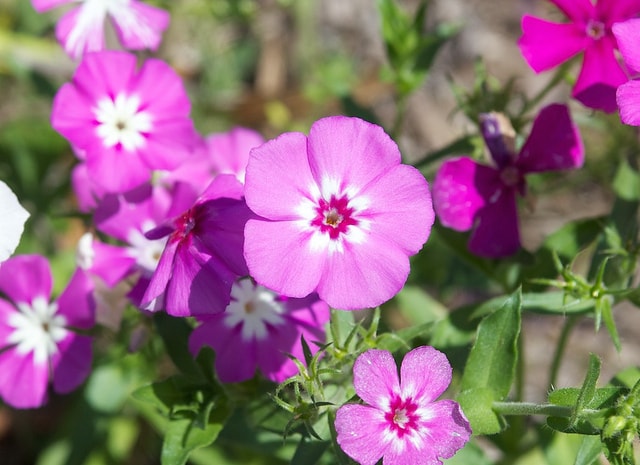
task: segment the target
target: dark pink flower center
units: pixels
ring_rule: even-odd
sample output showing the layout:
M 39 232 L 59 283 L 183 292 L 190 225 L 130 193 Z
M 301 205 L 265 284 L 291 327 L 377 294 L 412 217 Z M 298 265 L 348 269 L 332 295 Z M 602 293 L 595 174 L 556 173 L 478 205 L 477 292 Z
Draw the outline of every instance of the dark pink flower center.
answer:
M 175 224 L 177 229 L 172 233 L 171 238 L 172 241 L 181 241 L 189 236 L 196 225 L 196 221 L 194 209 L 192 208 L 184 213 L 177 219 Z
M 598 40 L 604 37 L 606 33 L 606 27 L 604 23 L 600 21 L 591 19 L 588 23 L 585 29 L 587 36 L 595 40 Z
M 316 217 L 312 220 L 311 224 L 320 228 L 323 233 L 328 233 L 331 239 L 337 239 L 341 233 L 345 233 L 350 225 L 355 225 L 359 222 L 352 217 L 355 209 L 349 208 L 347 196 L 338 198 L 333 195 L 328 202 L 324 199 L 320 199 L 316 208 Z
M 523 177 L 518 169 L 514 166 L 507 166 L 500 171 L 500 179 L 506 186 L 511 187 L 516 187 L 520 185 L 523 181 Z
M 406 434 L 417 429 L 419 416 L 416 414 L 417 406 L 410 398 L 406 400 L 396 396 L 391 402 L 389 411 L 385 413 L 385 419 L 391 430 L 395 432 L 400 439 Z

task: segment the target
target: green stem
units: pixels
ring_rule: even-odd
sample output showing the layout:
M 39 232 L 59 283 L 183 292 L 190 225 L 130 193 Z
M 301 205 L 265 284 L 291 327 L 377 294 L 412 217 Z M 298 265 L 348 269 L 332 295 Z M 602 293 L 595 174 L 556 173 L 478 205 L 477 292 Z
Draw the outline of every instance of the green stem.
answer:
M 514 415 L 519 416 L 538 415 L 542 415 L 571 418 L 573 412 L 573 407 L 561 406 L 550 404 L 538 404 L 527 402 L 493 402 L 492 408 L 497 413 L 503 415 Z
M 539 91 L 534 97 L 527 101 L 521 112 L 521 115 L 524 114 L 531 109 L 537 106 L 547 95 L 550 92 L 556 87 L 556 85 L 564 79 L 568 68 L 568 64 L 564 64 L 558 68 L 557 72 L 553 75 L 551 79 L 544 88 Z
M 571 333 L 577 322 L 577 317 L 573 316 L 568 316 L 565 321 L 557 344 L 552 363 L 550 369 L 549 382 L 548 386 L 549 390 L 554 389 L 557 383 L 557 379 L 560 367 L 567 345 Z
M 397 102 L 395 119 L 392 127 L 391 134 L 392 139 L 397 141 L 404 121 L 408 95 L 402 94 L 398 96 Z

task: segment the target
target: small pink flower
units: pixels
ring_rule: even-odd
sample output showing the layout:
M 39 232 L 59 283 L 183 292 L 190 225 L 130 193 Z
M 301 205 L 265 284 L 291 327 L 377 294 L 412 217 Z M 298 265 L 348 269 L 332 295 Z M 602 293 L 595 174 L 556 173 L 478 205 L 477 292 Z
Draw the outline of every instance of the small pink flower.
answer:
M 313 123 L 308 137 L 300 133 L 286 133 L 251 151 L 245 181 L 245 194 L 248 206 L 261 218 L 248 220 L 245 230 L 245 257 L 251 274 L 258 283 L 280 294 L 295 297 L 304 297 L 315 291 L 333 308 L 352 309 L 376 306 L 391 298 L 403 287 L 409 272 L 409 256 L 418 252 L 428 238 L 434 216 L 427 182 L 419 171 L 401 163 L 398 147 L 380 127 L 356 118 L 328 117 Z
M 444 162 L 436 174 L 433 186 L 434 204 L 439 220 L 444 226 L 460 231 L 472 230 L 468 246 L 470 251 L 481 256 L 496 258 L 514 254 L 520 248 L 520 243 L 516 199 L 517 194 L 526 195 L 526 174 L 531 173 L 579 168 L 584 160 L 584 150 L 577 127 L 572 123 L 567 106 L 554 104 L 542 109 L 535 120 L 530 134 L 519 153 L 505 145 L 499 120 L 495 114 L 483 115 L 482 126 L 483 134 L 496 167 L 483 165 L 468 157 L 462 157 Z
M 231 301 L 224 312 L 206 318 L 192 334 L 189 343 L 192 352 L 195 356 L 204 344 L 212 347 L 216 353 L 215 365 L 218 377 L 223 383 L 241 382 L 253 377 L 257 368 L 266 378 L 280 383 L 297 372 L 297 365 L 285 354 L 291 354 L 300 360 L 304 360 L 301 341 L 303 335 L 312 350 L 316 348 L 312 341 L 324 342 L 325 336 L 323 326 L 329 320 L 330 314 L 328 305 L 313 295 L 303 299 L 291 299 L 280 296 L 259 285 L 254 284 L 250 278 L 243 278 L 234 283 L 231 293 Z
M 58 92 L 54 99 L 51 119 L 53 127 L 71 143 L 79 156 L 86 164 L 86 176 L 77 179 L 89 179 L 92 184 L 81 192 L 124 192 L 149 181 L 152 170 L 170 170 L 175 168 L 188 156 L 197 138 L 190 116 L 190 103 L 179 76 L 164 62 L 149 58 L 138 71 L 135 56 L 124 52 L 95 52 L 87 55 L 76 70 L 72 82 L 64 85 Z
M 30 214 L 22 207 L 16 196 L 4 182 L 0 181 L 0 262 L 3 262 L 11 256 L 17 247 L 23 232 L 24 225 Z
M 613 27 L 613 32 L 618 42 L 621 54 L 627 67 L 632 75 L 636 76 L 640 75 L 640 19 L 632 19 L 627 21 L 615 24 Z M 640 79 L 636 78 L 622 84 L 617 90 L 617 103 L 619 107 L 621 120 L 626 124 L 636 126 L 640 126 Z
M 442 463 L 440 459 L 450 458 L 468 441 L 472 432 L 469 424 L 458 404 L 451 400 L 435 401 L 445 390 L 451 382 L 451 367 L 444 354 L 429 346 L 421 346 L 407 353 L 402 363 L 399 380 L 396 364 L 390 352 L 376 349 L 368 350 L 357 358 L 353 368 L 355 392 L 368 405 L 346 404 L 337 410 L 335 424 L 338 443 L 344 452 L 361 465 L 375 465 L 382 457 L 384 465 L 403 465 L 408 464 L 437 465 Z
M 75 329 L 88 329 L 94 325 L 95 318 L 94 313 L 95 305 L 92 295 L 93 287 L 87 275 L 81 270 L 77 271 L 57 301 L 51 302 L 52 278 L 48 263 L 44 257 L 33 255 L 12 257 L 0 266 L 0 290 L 8 299 L 0 299 L 0 395 L 5 402 L 17 408 L 35 408 L 47 403 L 47 386 L 52 380 L 54 392 L 65 393 L 72 391 L 84 381 L 90 372 L 92 354 L 91 337 L 75 333 Z
M 569 19 L 570 23 L 555 23 L 527 15 L 522 18 L 523 34 L 518 44 L 525 59 L 535 72 L 541 72 L 557 66 L 580 52 L 584 52 L 582 67 L 573 90 L 573 96 L 588 107 L 609 112 L 616 111 L 615 93 L 618 86 L 627 81 L 626 73 L 618 62 L 615 52 L 617 47 L 616 40 L 612 32 L 612 24 L 640 15 L 640 0 L 598 0 L 595 5 L 589 0 L 551 0 Z
M 101 51 L 105 49 L 104 24 L 106 17 L 110 18 L 120 41 L 126 49 L 137 50 L 147 49 L 156 50 L 161 42 L 161 34 L 167 28 L 170 18 L 168 12 L 156 7 L 145 4 L 136 0 L 32 0 L 33 7 L 40 13 L 60 5 L 74 3 L 81 3 L 81 5 L 70 10 L 59 21 L 56 28 L 56 37 L 63 46 L 68 55 L 77 60 L 89 52 Z

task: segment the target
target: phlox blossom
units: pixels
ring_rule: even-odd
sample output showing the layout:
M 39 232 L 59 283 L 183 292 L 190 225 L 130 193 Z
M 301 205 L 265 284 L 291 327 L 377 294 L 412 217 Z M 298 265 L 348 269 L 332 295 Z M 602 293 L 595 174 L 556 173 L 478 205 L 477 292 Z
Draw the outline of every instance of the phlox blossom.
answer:
M 203 345 L 211 346 L 216 352 L 215 367 L 220 382 L 228 383 L 244 381 L 253 377 L 257 368 L 266 378 L 280 383 L 297 372 L 297 366 L 286 354 L 292 355 L 299 360 L 304 360 L 301 339 L 303 335 L 312 350 L 317 349 L 313 342 L 323 342 L 325 338 L 323 326 L 329 320 L 330 314 L 328 305 L 313 294 L 303 299 L 293 299 L 278 295 L 262 286 L 254 284 L 250 278 L 241 278 L 234 283 L 231 292 L 231 301 L 224 312 L 203 318 L 202 324 L 193 331 L 189 343 L 192 352 L 195 356 Z
M 0 180 L 0 262 L 2 262 L 10 257 L 17 247 L 23 232 L 24 225 L 30 214 L 22 207 L 13 191 L 3 182 Z
M 640 76 L 640 19 L 631 19 L 624 22 L 614 24 L 613 28 L 613 32 L 619 44 L 620 52 L 627 67 L 633 76 Z M 622 122 L 635 126 L 640 126 L 640 79 L 636 78 L 622 84 L 617 90 L 616 96 Z
M 615 111 L 617 107 L 615 97 L 617 87 L 627 81 L 626 74 L 617 59 L 615 51 L 617 47 L 616 40 L 612 32 L 612 24 L 637 16 L 640 12 L 640 0 L 597 0 L 594 5 L 591 0 L 551 0 L 566 16 L 570 22 L 566 23 L 557 23 L 526 15 L 522 19 L 523 34 L 518 43 L 524 58 L 535 72 L 541 72 L 554 67 L 584 51 L 581 70 L 573 89 L 573 97 L 588 107 L 609 112 Z
M 77 271 L 56 301 L 51 301 L 52 279 L 50 268 L 45 258 L 37 255 L 18 255 L 0 265 L 0 291 L 5 297 L 0 299 L 0 395 L 6 403 L 17 408 L 32 408 L 42 406 L 47 400 L 47 387 L 52 381 L 54 392 L 67 393 L 78 387 L 90 373 L 92 354 L 91 337 L 74 332 L 79 329 L 88 329 L 94 325 L 94 301 L 92 295 L 93 287 L 86 273 Z
M 153 170 L 170 170 L 176 168 L 191 152 L 198 138 L 189 115 L 190 103 L 180 78 L 166 63 L 156 59 L 148 59 L 138 70 L 136 56 L 124 52 L 106 51 L 87 54 L 76 70 L 71 83 L 64 84 L 54 98 L 51 120 L 53 127 L 71 143 L 80 159 L 86 164 L 85 179 L 89 179 L 93 185 L 87 190 L 101 192 L 125 192 L 149 181 Z
M 460 231 L 472 230 L 468 245 L 470 251 L 477 255 L 492 258 L 504 257 L 516 253 L 520 247 L 520 242 L 516 198 L 517 194 L 526 195 L 526 175 L 531 173 L 579 168 L 584 160 L 584 150 L 577 127 L 573 124 L 567 106 L 558 104 L 552 104 L 542 109 L 535 119 L 529 136 L 518 153 L 505 140 L 504 121 L 496 114 L 484 114 L 481 119 L 482 132 L 495 166 L 484 165 L 468 157 L 461 157 L 443 162 L 436 175 L 433 185 L 434 205 L 438 218 L 444 226 Z
M 468 441 L 472 432 L 469 424 L 458 404 L 451 400 L 435 401 L 445 390 L 451 382 L 451 367 L 444 354 L 429 346 L 421 346 L 407 353 L 402 362 L 399 379 L 396 365 L 391 352 L 371 348 L 356 359 L 353 369 L 355 393 L 368 405 L 346 404 L 339 408 L 336 414 L 335 425 L 338 443 L 344 452 L 361 465 L 375 465 L 382 457 L 384 465 L 403 465 L 407 464 L 438 465 L 442 463 L 440 459 L 450 458 Z
M 428 238 L 434 217 L 427 181 L 417 169 L 400 163 L 400 153 L 397 146 L 381 128 L 357 118 L 335 116 L 321 119 L 312 124 L 308 137 L 301 133 L 286 133 L 251 150 L 245 178 L 245 193 L 247 204 L 259 217 L 248 221 L 245 230 L 245 256 L 251 276 L 260 284 L 280 294 L 300 298 L 316 291 L 320 298 L 334 308 L 351 309 L 377 306 L 394 296 L 403 287 L 409 272 L 409 256 L 418 252 Z
M 32 0 L 33 7 L 40 13 L 60 5 L 74 3 L 81 4 L 67 12 L 58 22 L 56 28 L 56 37 L 63 46 L 67 54 L 74 59 L 80 59 L 85 53 L 105 50 L 105 40 L 104 25 L 106 18 L 110 18 L 120 41 L 125 48 L 133 50 L 151 49 L 156 51 L 161 41 L 161 34 L 167 28 L 170 18 L 169 13 L 159 8 L 134 0 Z
M 245 203 L 240 182 L 233 175 L 219 175 L 211 183 L 207 189 L 189 209 L 145 234 L 147 239 L 156 240 L 166 237 L 167 242 L 141 301 L 143 308 L 151 311 L 164 310 L 174 316 L 213 314 L 224 311 L 230 300 L 231 288 L 237 278 L 249 274 L 243 256 L 243 228 L 251 214 Z

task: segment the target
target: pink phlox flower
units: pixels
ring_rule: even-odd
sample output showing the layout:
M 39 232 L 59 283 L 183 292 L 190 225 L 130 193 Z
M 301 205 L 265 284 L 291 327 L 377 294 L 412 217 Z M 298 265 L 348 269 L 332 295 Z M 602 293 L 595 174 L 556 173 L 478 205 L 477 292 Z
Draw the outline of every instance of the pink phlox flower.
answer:
M 13 192 L 4 182 L 0 181 L 0 263 L 7 259 L 12 255 L 19 243 L 24 229 L 24 225 L 29 216 L 29 214 L 19 202 L 16 196 Z
M 422 346 L 407 353 L 402 362 L 399 380 L 396 364 L 390 352 L 371 348 L 357 358 L 353 368 L 355 392 L 368 405 L 346 404 L 339 408 L 336 414 L 335 425 L 338 443 L 344 452 L 361 465 L 375 465 L 382 457 L 384 465 L 403 465 L 407 464 L 438 465 L 442 463 L 440 459 L 451 458 L 469 439 L 472 432 L 469 424 L 458 404 L 451 400 L 436 400 L 450 384 L 452 369 L 445 355 L 432 347 Z
M 428 238 L 434 217 L 428 185 L 422 174 L 415 168 L 402 164 L 398 147 L 380 127 L 356 118 L 335 116 L 321 119 L 312 125 L 308 137 L 300 133 L 286 133 L 251 150 L 245 181 L 245 194 L 248 206 L 260 217 L 248 221 L 245 230 L 245 255 L 251 276 L 260 284 L 280 294 L 300 298 L 315 292 L 333 308 L 354 309 L 377 306 L 394 296 L 403 287 L 409 272 L 409 256 L 418 252 Z
M 127 191 L 149 181 L 153 170 L 172 170 L 188 157 L 199 139 L 189 116 L 190 103 L 180 78 L 166 63 L 156 59 L 148 59 L 138 71 L 135 56 L 124 52 L 105 51 L 87 54 L 74 73 L 72 82 L 63 85 L 54 98 L 51 120 L 52 126 L 72 144 L 76 152 L 86 164 L 86 175 L 94 186 L 88 190 L 118 193 Z
M 305 338 L 313 352 L 317 352 L 317 346 L 311 342 L 324 342 L 325 336 L 323 326 L 329 320 L 330 314 L 328 305 L 313 294 L 303 299 L 291 299 L 281 296 L 253 282 L 250 278 L 241 278 L 234 283 L 231 292 L 231 300 L 224 312 L 201 319 L 203 323 L 192 332 L 189 344 L 194 357 L 204 345 L 212 347 L 216 354 L 215 369 L 221 382 L 228 383 L 244 381 L 253 377 L 257 369 L 268 379 L 279 383 L 297 373 L 297 366 L 286 354 L 292 355 L 304 363 L 301 336 Z
M 617 40 L 623 60 L 633 77 L 635 78 L 624 83 L 617 89 L 616 99 L 620 112 L 620 119 L 626 124 L 636 126 L 640 126 L 640 77 L 640 30 L 640 19 L 630 19 L 613 25 L 613 33 Z
M 237 277 L 249 274 L 243 256 L 243 229 L 251 213 L 244 202 L 242 185 L 232 175 L 219 175 L 212 182 L 205 192 L 192 207 L 170 221 L 146 233 L 148 239 L 155 240 L 168 236 L 167 243 L 147 289 L 142 299 L 144 309 L 155 311 L 163 309 L 173 316 L 181 316 L 214 314 L 223 311 L 229 303 L 232 285 Z
M 63 4 L 80 3 L 80 5 L 67 12 L 59 21 L 56 27 L 56 37 L 63 46 L 67 54 L 74 59 L 78 59 L 88 52 L 101 51 L 105 49 L 105 37 L 104 24 L 107 17 L 111 20 L 120 41 L 126 49 L 139 50 L 148 49 L 155 50 L 159 47 L 163 31 L 168 27 L 170 19 L 169 13 L 159 8 L 134 0 L 32 0 L 33 7 L 39 12 L 43 12 Z
M 617 47 L 616 40 L 611 30 L 614 23 L 635 17 L 640 13 L 640 0 L 597 0 L 595 5 L 589 0 L 551 0 L 569 19 L 569 23 L 555 23 L 527 15 L 522 18 L 522 26 L 523 34 L 518 43 L 524 58 L 535 72 L 541 72 L 557 66 L 580 52 L 584 52 L 581 70 L 573 89 L 572 96 L 588 107 L 609 112 L 617 110 L 615 95 L 617 87 L 627 81 L 626 73 L 618 61 L 615 51 Z
M 434 204 L 439 220 L 444 226 L 460 231 L 472 230 L 468 246 L 473 253 L 484 257 L 497 258 L 514 254 L 520 247 L 516 194 L 526 195 L 526 174 L 531 173 L 579 168 L 584 162 L 584 150 L 577 127 L 573 124 L 567 106 L 558 104 L 552 104 L 542 109 L 535 119 L 529 136 L 519 153 L 505 143 L 503 124 L 500 115 L 488 114 L 483 116 L 481 125 L 483 134 L 495 166 L 483 165 L 468 157 L 462 157 L 444 162 L 436 174 L 433 187 Z
M 51 381 L 55 392 L 66 393 L 76 389 L 90 373 L 92 354 L 91 338 L 76 331 L 92 328 L 95 320 L 95 304 L 92 296 L 93 285 L 85 272 L 77 271 L 56 301 L 51 301 L 52 279 L 50 268 L 45 258 L 37 255 L 24 255 L 11 258 L 0 266 L 0 290 L 6 298 L 0 298 L 0 395 L 6 403 L 17 408 L 35 408 L 47 402 L 47 387 Z

